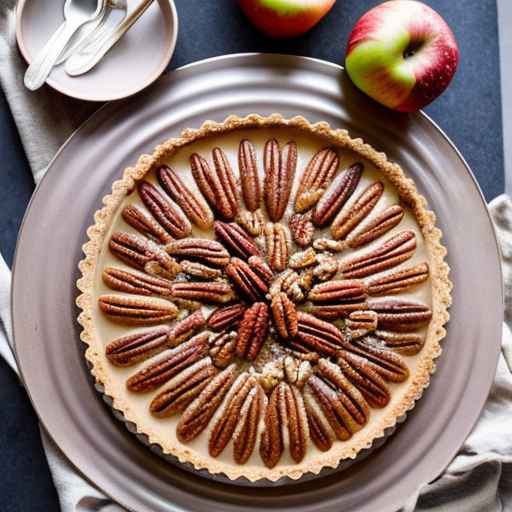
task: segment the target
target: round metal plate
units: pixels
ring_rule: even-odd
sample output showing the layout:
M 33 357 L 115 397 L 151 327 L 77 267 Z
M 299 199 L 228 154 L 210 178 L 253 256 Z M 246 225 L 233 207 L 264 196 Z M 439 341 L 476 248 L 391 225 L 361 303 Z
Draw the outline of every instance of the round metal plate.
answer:
M 487 396 L 495 371 L 501 335 L 503 305 L 499 256 L 495 234 L 482 195 L 464 160 L 446 137 L 425 115 L 396 115 L 368 100 L 351 86 L 339 66 L 311 59 L 274 55 L 232 55 L 191 64 L 163 78 L 155 87 L 129 102 L 108 105 L 92 117 L 61 149 L 34 195 L 24 221 L 17 248 L 13 286 L 13 319 L 17 356 L 26 386 L 43 424 L 66 455 L 93 482 L 127 508 L 138 511 L 203 510 L 244 511 L 278 510 L 283 511 L 395 511 L 418 486 L 433 479 L 450 461 L 476 421 Z M 427 198 L 444 232 L 454 284 L 452 315 L 441 359 L 429 389 L 396 434 L 380 449 L 348 471 L 311 482 L 262 490 L 216 483 L 191 474 L 160 459 L 135 440 L 112 415 L 95 391 L 82 355 L 75 309 L 77 268 L 85 233 L 113 180 L 142 153 L 151 152 L 155 144 L 179 133 L 182 128 L 199 126 L 206 118 L 221 120 L 231 113 L 242 115 L 254 112 L 266 115 L 277 111 L 288 117 L 300 113 L 312 121 L 323 120 L 363 138 L 401 164 Z

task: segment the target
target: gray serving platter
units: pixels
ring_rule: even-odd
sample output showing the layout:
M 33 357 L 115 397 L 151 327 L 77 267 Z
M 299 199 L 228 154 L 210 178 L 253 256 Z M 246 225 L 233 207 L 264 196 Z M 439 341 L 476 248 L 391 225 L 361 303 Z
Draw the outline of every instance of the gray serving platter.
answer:
M 503 299 L 499 251 L 489 212 L 473 175 L 454 145 L 427 116 L 395 114 L 370 101 L 350 84 L 340 66 L 312 59 L 279 55 L 243 54 L 215 58 L 189 65 L 163 77 L 156 85 L 128 101 L 107 105 L 99 111 L 63 145 L 33 196 L 19 236 L 14 265 L 12 308 L 16 355 L 30 398 L 45 428 L 72 463 L 91 481 L 130 511 L 294 511 L 394 512 L 423 484 L 435 478 L 453 458 L 479 416 L 493 380 L 501 338 Z M 75 304 L 77 268 L 86 231 L 111 184 L 142 153 L 151 152 L 155 145 L 189 127 L 197 127 L 206 119 L 222 120 L 229 114 L 243 115 L 256 112 L 264 115 L 279 112 L 286 116 L 300 114 L 312 121 L 323 120 L 363 138 L 401 164 L 437 214 L 448 251 L 454 290 L 448 332 L 432 383 L 405 422 L 389 440 L 366 459 L 351 466 L 349 470 L 312 481 L 263 489 L 220 483 L 186 471 L 161 459 L 140 443 L 114 417 L 95 390 L 83 357 Z

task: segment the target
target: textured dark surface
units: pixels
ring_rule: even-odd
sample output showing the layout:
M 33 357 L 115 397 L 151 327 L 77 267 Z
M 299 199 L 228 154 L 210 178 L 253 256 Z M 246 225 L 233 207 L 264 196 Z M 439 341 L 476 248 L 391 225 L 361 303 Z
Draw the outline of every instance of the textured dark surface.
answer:
M 426 110 L 456 144 L 472 168 L 488 200 L 502 192 L 504 187 L 500 108 L 496 12 L 494 0 L 467 0 L 463 2 L 449 2 L 445 0 L 427 2 L 442 14 L 455 32 L 461 51 L 461 61 L 458 73 L 448 91 Z M 265 39 L 247 23 L 232 0 L 176 0 L 180 20 L 180 35 L 171 68 L 204 58 L 229 53 L 261 51 L 307 55 L 339 63 L 343 61 L 344 45 L 351 27 L 362 13 L 377 2 L 354 0 L 340 0 L 326 19 L 308 34 L 293 41 L 276 42 Z M 47 511 L 58 510 L 58 501 L 50 479 L 40 444 L 38 427 L 29 403 L 21 387 L 7 366 L 0 360 L 0 397 L 5 418 L 0 427 L 0 466 L 3 476 L 0 483 L 0 511 Z M 31 175 L 18 137 L 4 97 L 0 94 L 0 206 L 0 250 L 10 265 L 12 259 L 17 232 L 32 190 Z

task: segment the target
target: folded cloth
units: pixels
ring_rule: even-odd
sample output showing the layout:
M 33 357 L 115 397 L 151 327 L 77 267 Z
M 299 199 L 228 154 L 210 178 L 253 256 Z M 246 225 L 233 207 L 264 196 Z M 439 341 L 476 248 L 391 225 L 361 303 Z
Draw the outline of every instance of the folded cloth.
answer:
M 442 475 L 433 482 L 424 484 L 408 502 L 401 512 L 423 511 L 436 512 L 512 512 L 512 371 L 512 250 L 512 203 L 508 197 L 500 196 L 491 202 L 489 208 L 494 219 L 502 251 L 506 302 L 505 323 L 503 328 L 502 349 L 494 384 L 483 412 L 477 424 L 457 455 Z M 66 98 L 46 88 L 34 93 L 27 92 L 22 83 L 25 67 L 15 47 L 13 0 L 0 0 L 0 84 L 6 96 L 28 158 L 36 184 L 42 176 L 50 160 L 67 137 L 96 107 Z M 114 512 L 123 510 L 82 477 L 41 428 L 41 436 L 63 512 L 88 511 Z M 0 255 L 0 354 L 16 372 L 17 370 L 9 345 L 12 340 L 9 309 L 10 271 Z
M 45 87 L 32 94 L 24 88 L 23 77 L 26 66 L 18 52 L 15 39 L 15 17 L 14 10 L 15 0 L 0 0 L 0 84 L 5 95 L 22 141 L 36 184 L 42 177 L 51 159 L 68 136 L 99 107 L 97 105 L 80 102 L 65 97 Z M 41 427 L 41 436 L 43 444 L 63 512 L 84 512 L 88 511 L 117 512 L 124 510 L 114 503 L 79 474 Z M 10 320 L 10 271 L 0 254 L 0 354 L 17 374 L 17 367 L 8 343 L 12 341 L 12 334 Z

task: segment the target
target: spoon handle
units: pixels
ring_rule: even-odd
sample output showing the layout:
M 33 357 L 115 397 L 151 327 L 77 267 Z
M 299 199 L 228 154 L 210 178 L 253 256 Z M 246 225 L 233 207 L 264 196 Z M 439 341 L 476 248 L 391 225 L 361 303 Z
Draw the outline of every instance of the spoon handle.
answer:
M 31 90 L 35 90 L 39 88 L 44 84 L 57 60 L 71 38 L 76 31 L 83 23 L 74 21 L 66 20 L 57 30 L 57 31 L 30 65 L 27 70 L 24 77 L 24 83 L 27 88 Z
M 155 0 L 143 0 L 131 14 L 123 20 L 115 30 L 106 37 L 101 38 L 89 45 L 80 52 L 78 52 L 71 56 L 66 63 L 65 71 L 71 76 L 77 76 L 85 73 L 92 69 L 122 37 L 144 13 Z

